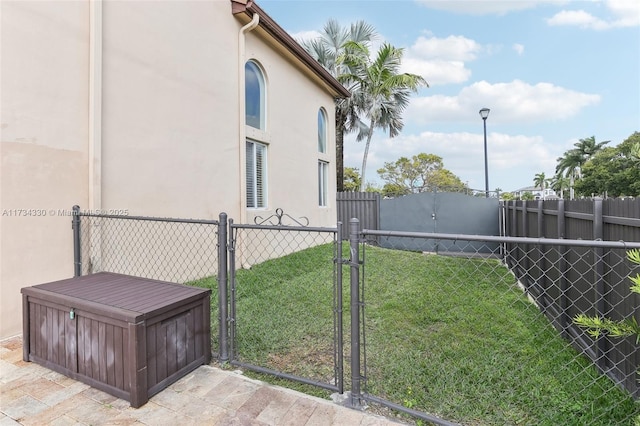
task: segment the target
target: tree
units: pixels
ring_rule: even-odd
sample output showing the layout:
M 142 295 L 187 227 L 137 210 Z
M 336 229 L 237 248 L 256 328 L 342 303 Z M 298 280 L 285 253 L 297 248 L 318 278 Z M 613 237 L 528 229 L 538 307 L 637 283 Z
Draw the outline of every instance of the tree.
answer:
M 526 191 L 520 196 L 521 200 L 530 201 L 530 200 L 534 200 L 535 197 L 534 196 L 530 191 Z
M 545 190 L 547 183 L 546 177 L 544 172 L 543 172 L 536 174 L 534 178 L 534 185 L 540 188 L 543 201 L 545 198 Z
M 384 163 L 384 167 L 377 170 L 378 174 L 385 183 L 383 190 L 383 194 L 387 196 L 394 196 L 431 191 L 439 189 L 443 189 L 454 192 L 466 192 L 466 185 L 454 174 L 445 168 L 441 157 L 433 154 L 420 153 L 410 158 L 402 157 L 394 162 L 390 162 Z
M 574 199 L 574 190 L 575 180 L 582 178 L 582 166 L 599 151 L 603 149 L 604 145 L 608 144 L 611 141 L 606 141 L 597 143 L 594 135 L 590 137 L 581 140 L 573 145 L 575 148 L 565 152 L 563 156 L 557 159 L 558 163 L 556 169 L 556 174 L 563 174 L 570 179 L 570 199 Z
M 556 174 L 550 181 L 550 187 L 559 194 L 560 198 L 564 198 L 564 191 L 569 188 L 570 182 L 569 184 L 569 179 L 565 177 L 560 174 Z
M 582 160 L 579 153 L 574 149 L 566 151 L 563 156 L 557 159 L 556 175 L 563 176 L 569 180 L 570 199 L 574 199 L 574 186 Z
M 335 19 L 331 19 L 325 24 L 320 38 L 300 42 L 304 49 L 338 79 L 342 74 L 349 73 L 348 65 L 344 62 L 345 50 L 348 43 L 357 43 L 367 45 L 376 37 L 375 29 L 363 21 L 354 22 L 349 28 L 342 27 Z M 355 87 L 348 87 L 352 94 L 351 98 L 337 100 L 335 116 L 336 122 L 336 154 L 337 192 L 344 191 L 344 134 L 356 129 L 357 122 L 356 118 L 355 105 L 353 101 Z
M 403 49 L 394 47 L 386 42 L 380 47 L 374 60 L 370 59 L 368 46 L 358 43 L 347 43 L 346 49 L 345 62 L 352 72 L 341 76 L 340 80 L 357 89 L 352 92 L 352 101 L 355 106 L 359 119 L 358 126 L 360 130 L 357 141 L 366 140 L 361 171 L 361 190 L 364 190 L 368 152 L 373 134 L 376 127 L 388 132 L 391 138 L 397 136 L 403 127 L 402 114 L 409 102 L 410 95 L 423 85 L 428 87 L 428 83 L 421 76 L 408 73 L 399 73 L 403 53 Z
M 580 139 L 578 143 L 574 144 L 576 148 L 581 155 L 583 160 L 582 164 L 595 155 L 596 153 L 604 148 L 604 145 L 608 144 L 611 141 L 606 141 L 598 143 L 596 141 L 595 136 L 593 136 L 584 139 Z
M 359 170 L 356 168 L 346 167 L 344 170 L 344 191 L 353 192 L 359 191 L 360 187 L 360 182 L 361 182 Z
M 588 160 L 582 168 L 582 179 L 576 183 L 576 192 L 586 196 L 596 195 L 609 196 L 640 196 L 640 164 L 634 154 L 635 146 L 640 143 L 640 133 L 636 132 L 616 147 L 607 147 L 599 151 Z
M 501 200 L 506 201 L 510 201 L 515 199 L 516 198 L 512 193 L 508 192 L 501 192 L 500 195 Z

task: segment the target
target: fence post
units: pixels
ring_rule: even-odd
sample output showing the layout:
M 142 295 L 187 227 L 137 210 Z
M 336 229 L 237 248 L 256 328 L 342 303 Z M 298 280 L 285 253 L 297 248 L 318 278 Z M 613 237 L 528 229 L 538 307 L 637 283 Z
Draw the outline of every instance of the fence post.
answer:
M 342 226 L 342 222 L 337 222 L 335 241 L 335 258 L 336 276 L 335 301 L 336 335 L 337 344 L 336 345 L 337 373 L 337 385 L 339 394 L 344 394 L 344 340 L 343 317 L 343 275 L 342 266 L 345 261 L 342 256 Z
M 81 255 L 81 238 L 80 234 L 81 230 L 80 213 L 80 208 L 77 204 L 72 207 L 72 224 L 73 236 L 74 258 L 74 276 L 77 277 L 81 276 L 82 272 Z
M 229 255 L 228 260 L 229 270 L 229 277 L 228 277 L 230 297 L 229 298 L 229 322 L 230 326 L 228 331 L 229 333 L 229 355 L 231 360 L 235 359 L 235 349 L 236 329 L 235 325 L 236 315 L 236 303 L 235 258 L 236 254 L 235 249 L 235 242 L 233 236 L 233 219 L 229 219 L 228 222 L 229 227 L 228 238 L 228 249 Z
M 228 348 L 228 295 L 227 290 L 228 286 L 227 261 L 227 214 L 223 212 L 219 214 L 218 235 L 218 239 L 217 243 L 218 249 L 218 316 L 219 329 L 218 331 L 219 351 L 219 362 L 225 362 L 229 361 Z
M 604 251 L 602 247 L 594 247 L 594 279 L 596 294 L 596 310 L 598 318 L 603 318 L 607 313 L 606 290 L 606 284 L 604 278 Z M 603 202 L 602 198 L 595 198 L 593 209 L 593 236 L 594 240 L 603 240 Z M 599 367 L 606 372 L 607 361 L 606 357 L 607 349 L 607 337 L 601 334 L 597 339 L 596 360 Z
M 528 244 L 522 244 L 522 257 L 521 266 L 523 269 L 523 284 L 528 294 L 530 294 L 530 281 L 531 283 L 529 268 L 529 257 L 530 257 Z M 530 237 L 529 233 L 528 224 L 528 201 L 523 199 L 522 204 L 522 232 L 521 236 L 526 237 Z
M 545 314 L 547 311 L 547 294 L 546 255 L 545 257 L 546 249 L 546 245 L 538 245 L 537 248 L 538 256 L 536 264 L 538 275 L 534 281 L 538 283 L 540 293 L 539 304 Z M 544 219 L 544 200 L 538 200 L 537 209 L 537 224 L 538 238 L 545 238 Z
M 570 323 L 568 308 L 568 293 L 569 289 L 568 282 L 566 275 L 567 267 L 566 253 L 567 249 L 566 246 L 558 246 L 558 252 L 559 260 L 558 265 L 560 293 L 560 305 L 561 313 L 560 322 L 563 337 L 567 338 L 569 337 L 568 330 Z M 565 206 L 564 199 L 560 199 L 558 202 L 557 211 L 557 239 L 564 239 L 565 235 Z
M 351 384 L 350 405 L 355 408 L 361 406 L 361 367 L 360 362 L 361 358 L 360 345 L 360 300 L 359 283 L 360 279 L 359 229 L 359 220 L 353 217 L 349 222 L 350 260 L 350 307 L 351 329 Z
M 514 237 L 518 236 L 517 233 L 517 200 L 512 200 L 511 203 L 512 212 L 511 228 L 509 236 Z

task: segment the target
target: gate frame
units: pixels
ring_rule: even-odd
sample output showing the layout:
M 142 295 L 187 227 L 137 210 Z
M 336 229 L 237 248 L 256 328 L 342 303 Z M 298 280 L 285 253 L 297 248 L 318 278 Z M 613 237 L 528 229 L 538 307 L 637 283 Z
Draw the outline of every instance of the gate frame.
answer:
M 341 223 L 337 222 L 337 228 L 300 226 L 254 224 L 235 224 L 233 219 L 228 219 L 228 236 L 227 249 L 229 254 L 228 259 L 228 296 L 229 314 L 227 318 L 228 324 L 228 339 L 227 351 L 229 364 L 247 369 L 256 372 L 301 383 L 318 387 L 341 394 L 344 394 L 344 355 L 343 302 L 342 265 L 347 264 L 349 260 L 342 258 L 342 240 Z M 333 259 L 334 277 L 333 291 L 334 331 L 333 340 L 334 362 L 334 375 L 335 385 L 295 375 L 236 360 L 236 321 L 237 317 L 236 306 L 236 238 L 238 229 L 248 229 L 309 232 L 315 232 L 333 235 L 334 255 Z

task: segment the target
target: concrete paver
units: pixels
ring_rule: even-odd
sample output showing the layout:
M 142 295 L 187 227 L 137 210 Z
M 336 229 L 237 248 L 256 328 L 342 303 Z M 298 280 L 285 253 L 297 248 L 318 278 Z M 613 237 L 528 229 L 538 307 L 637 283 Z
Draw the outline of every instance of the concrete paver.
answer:
M 369 413 L 351 409 L 326 400 L 251 379 L 239 373 L 220 369 L 209 365 L 200 367 L 150 399 L 148 403 L 137 409 L 131 408 L 128 402 L 35 364 L 22 361 L 22 340 L 18 337 L 0 341 L 0 426 L 11 425 L 79 425 L 169 425 L 224 425 L 255 426 L 276 425 L 315 426 L 328 425 L 390 426 L 402 424 L 395 421 Z

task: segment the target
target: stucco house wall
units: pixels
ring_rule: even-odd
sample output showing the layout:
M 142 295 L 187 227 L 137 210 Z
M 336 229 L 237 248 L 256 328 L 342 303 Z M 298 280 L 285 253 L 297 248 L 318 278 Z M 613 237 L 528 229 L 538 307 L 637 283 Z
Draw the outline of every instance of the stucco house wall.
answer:
M 22 326 L 20 288 L 73 275 L 73 252 L 69 211 L 75 203 L 84 209 L 125 210 L 132 215 L 214 219 L 223 211 L 237 222 L 252 223 L 255 216 L 269 217 L 278 207 L 295 216 L 307 216 L 312 226 L 336 226 L 335 189 L 329 184 L 328 206 L 318 207 L 318 160 L 330 163 L 328 182 L 335 182 L 334 97 L 345 96 L 345 89 L 308 64 L 282 30 L 251 1 L 128 1 L 102 2 L 0 2 L 2 22 L 2 164 L 1 225 L 0 338 L 18 334 Z M 244 184 L 245 138 L 256 132 L 244 125 L 244 63 L 250 59 L 260 64 L 267 80 L 266 130 L 259 135 L 268 145 L 268 203 L 265 209 L 246 209 Z M 317 112 L 322 106 L 328 114 L 328 146 L 325 155 L 317 152 Z M 240 30 L 258 13 L 260 24 L 242 35 Z M 39 218 L 10 213 L 32 208 Z
M 2 160 L 0 191 L 0 313 L 0 337 L 15 335 L 21 331 L 22 309 L 20 287 L 68 277 L 74 272 L 69 260 L 73 255 L 70 233 L 70 217 L 63 214 L 75 203 L 88 203 L 88 151 L 87 140 L 88 132 L 87 109 L 88 96 L 89 42 L 88 2 L 23 2 L 2 1 L 0 5 L 1 74 L 0 87 L 1 156 Z

